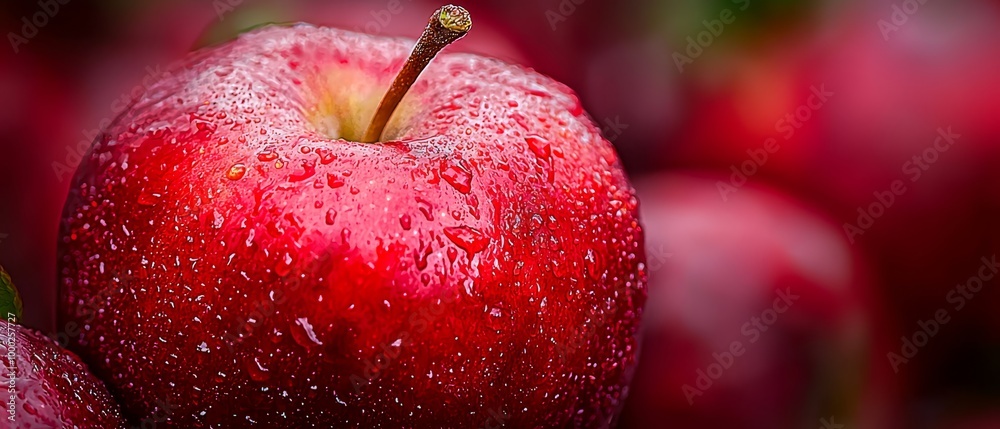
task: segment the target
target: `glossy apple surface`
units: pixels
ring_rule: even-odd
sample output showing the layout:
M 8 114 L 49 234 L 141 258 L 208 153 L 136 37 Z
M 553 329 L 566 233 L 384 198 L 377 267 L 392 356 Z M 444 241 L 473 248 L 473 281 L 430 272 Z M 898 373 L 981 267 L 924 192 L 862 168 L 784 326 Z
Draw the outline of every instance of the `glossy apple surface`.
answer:
M 843 237 L 826 219 L 791 199 L 770 189 L 749 185 L 723 199 L 716 185 L 725 176 L 684 173 L 647 177 L 637 183 L 648 246 L 650 289 L 644 323 L 643 352 L 623 418 L 623 427 L 719 428 L 728 427 L 783 428 L 821 427 L 820 418 L 855 427 L 888 427 L 859 425 L 859 421 L 883 421 L 890 409 L 865 407 L 892 403 L 872 378 L 884 377 L 887 366 L 865 367 L 870 357 L 884 363 L 873 347 L 879 332 L 870 332 L 872 317 L 863 268 Z
M 606 427 L 619 408 L 637 356 L 636 334 L 645 298 L 644 250 L 635 197 L 613 151 L 567 87 L 533 72 L 470 54 L 439 54 L 401 103 L 379 144 L 354 143 L 413 43 L 303 25 L 259 29 L 231 43 L 196 52 L 158 83 L 97 142 L 74 179 L 64 214 L 60 247 L 60 323 L 77 322 L 84 328 L 70 343 L 109 385 L 132 420 L 162 411 L 157 401 L 175 404 L 163 423 L 169 427 L 272 425 L 462 427 Z
M 3 354 L 0 364 L 0 398 L 3 404 L 2 427 L 13 428 L 35 428 L 48 427 L 71 428 L 125 428 L 124 422 L 118 407 L 101 381 L 94 377 L 77 356 L 60 348 L 50 339 L 37 332 L 0 319 L 0 350 Z

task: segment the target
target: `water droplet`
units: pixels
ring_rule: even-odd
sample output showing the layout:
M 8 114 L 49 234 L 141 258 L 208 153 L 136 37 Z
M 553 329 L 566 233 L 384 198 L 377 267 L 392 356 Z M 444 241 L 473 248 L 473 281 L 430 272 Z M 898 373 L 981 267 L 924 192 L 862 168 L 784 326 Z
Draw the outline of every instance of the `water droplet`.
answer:
M 279 157 L 272 147 L 268 147 L 258 153 L 257 158 L 260 161 L 265 162 L 269 162 L 274 160 Z
M 441 175 L 448 183 L 461 193 L 466 194 L 471 191 L 472 173 L 461 159 L 456 161 L 442 164 Z
M 330 149 L 326 148 L 316 148 L 316 153 L 320 156 L 320 160 L 321 164 L 325 165 L 330 163 L 337 159 L 337 157 Z
M 335 189 L 344 186 L 345 183 L 343 179 L 332 173 L 327 173 L 327 184 L 330 188 Z
M 337 215 L 337 211 L 331 208 L 332 209 L 327 210 L 326 214 L 325 215 L 325 221 L 327 225 L 333 225 L 335 221 Z
M 225 220 L 224 216 L 217 210 L 213 210 L 213 229 L 217 229 L 221 228 Z
M 148 188 L 144 188 L 140 193 L 137 202 L 141 205 L 148 206 L 152 206 L 156 204 L 161 196 L 161 194 L 155 192 Z
M 291 271 L 291 269 L 294 264 L 294 255 L 290 253 L 285 253 L 285 255 L 283 256 L 275 267 L 275 273 L 283 277 L 288 275 Z
M 226 176 L 229 180 L 238 180 L 245 176 L 246 171 L 246 167 L 242 164 L 235 164 L 227 171 Z
M 247 371 L 250 375 L 253 380 L 258 382 L 262 382 L 267 381 L 270 377 L 269 369 L 264 366 L 260 361 L 260 357 L 255 357 L 252 362 L 248 362 L 246 365 Z
M 406 214 L 402 214 L 399 218 L 400 223 L 401 227 L 405 230 L 410 230 L 411 226 L 411 218 Z
M 460 226 L 458 227 L 448 227 L 444 228 L 444 234 L 455 244 L 467 252 L 470 257 L 474 254 L 479 252 L 486 248 L 491 239 L 485 235 L 480 231 L 474 228 L 467 226 Z
M 600 267 L 602 264 L 598 255 L 593 249 L 588 249 L 584 258 L 586 271 L 590 278 L 595 281 L 599 281 L 603 273 Z
M 538 158 L 545 159 L 551 158 L 551 146 L 549 142 L 541 137 L 533 135 L 525 137 L 525 139 L 530 149 Z
M 433 221 L 433 206 L 430 202 L 419 197 L 416 197 L 415 199 L 417 203 L 418 209 L 424 216 L 428 221 Z
M 301 165 L 303 171 L 297 171 L 293 173 L 288 176 L 288 180 L 291 182 L 297 182 L 302 181 L 311 177 L 315 174 L 315 163 L 308 161 L 304 161 Z
M 297 318 L 295 323 L 301 327 L 301 331 L 292 329 L 292 335 L 296 342 L 305 347 L 311 347 L 315 345 L 324 345 L 317 337 L 314 332 L 313 327 L 309 322 L 307 318 L 303 317 L 304 318 Z

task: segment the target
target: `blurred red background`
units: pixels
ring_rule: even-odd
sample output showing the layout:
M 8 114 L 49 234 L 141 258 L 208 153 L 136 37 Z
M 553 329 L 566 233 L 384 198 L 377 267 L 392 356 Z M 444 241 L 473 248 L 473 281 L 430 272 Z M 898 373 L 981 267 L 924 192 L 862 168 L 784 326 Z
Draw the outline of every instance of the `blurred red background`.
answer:
M 990 271 L 1000 237 L 1000 172 L 1000 5 L 991 1 L 649 0 L 511 0 L 500 2 L 457 1 L 475 16 L 476 30 L 450 49 L 479 52 L 531 67 L 573 87 L 640 187 L 651 274 L 645 350 L 623 427 L 815 427 L 1000 428 L 1000 292 L 997 278 L 983 276 L 979 291 L 975 279 Z M 436 3 L 424 0 L 316 1 L 192 0 L 69 2 L 48 13 L 38 1 L 7 2 L 0 6 L 0 23 L 9 45 L 0 50 L 0 148 L 6 168 L 0 169 L 0 260 L 22 290 L 27 324 L 47 332 L 53 329 L 56 233 L 63 200 L 80 154 L 107 124 L 164 69 L 191 49 L 227 40 L 247 28 L 267 22 L 304 21 L 390 36 L 416 37 Z M 807 297 L 751 346 L 741 325 L 771 308 L 775 289 L 795 288 Z M 736 340 L 743 340 L 747 349 L 691 404 L 685 390 Z M 949 315 L 936 332 L 925 328 L 940 309 Z M 907 349 L 926 335 L 926 345 Z

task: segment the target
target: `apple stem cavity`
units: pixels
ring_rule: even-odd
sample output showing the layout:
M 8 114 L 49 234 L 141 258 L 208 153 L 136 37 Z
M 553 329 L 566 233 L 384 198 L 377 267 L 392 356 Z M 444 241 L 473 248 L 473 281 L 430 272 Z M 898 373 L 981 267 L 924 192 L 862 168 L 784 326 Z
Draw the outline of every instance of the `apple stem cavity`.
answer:
M 362 143 L 373 143 L 379 141 L 384 130 L 389 120 L 402 99 L 427 65 L 443 48 L 464 36 L 470 29 L 472 25 L 471 17 L 468 11 L 461 6 L 451 5 L 445 5 L 435 11 L 402 68 L 381 100 L 370 123 L 361 139 Z
M 8 273 L 0 265 L 0 315 L 5 320 L 11 323 L 20 323 L 23 311 L 23 304 L 17 289 L 14 285 Z

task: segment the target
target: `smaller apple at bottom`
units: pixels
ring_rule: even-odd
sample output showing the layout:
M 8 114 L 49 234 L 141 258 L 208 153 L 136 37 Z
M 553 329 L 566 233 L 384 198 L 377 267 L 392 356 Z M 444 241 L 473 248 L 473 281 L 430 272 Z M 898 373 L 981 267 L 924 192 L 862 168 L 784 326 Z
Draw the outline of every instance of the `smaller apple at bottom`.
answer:
M 0 399 L 4 410 L 0 418 L 5 424 L 0 426 L 11 428 L 125 428 L 125 423 L 116 404 L 101 381 L 92 375 L 76 355 L 58 347 L 54 341 L 37 332 L 15 324 L 20 320 L 22 308 L 20 298 L 7 273 L 0 266 L 0 312 L 3 317 L 0 321 Z

